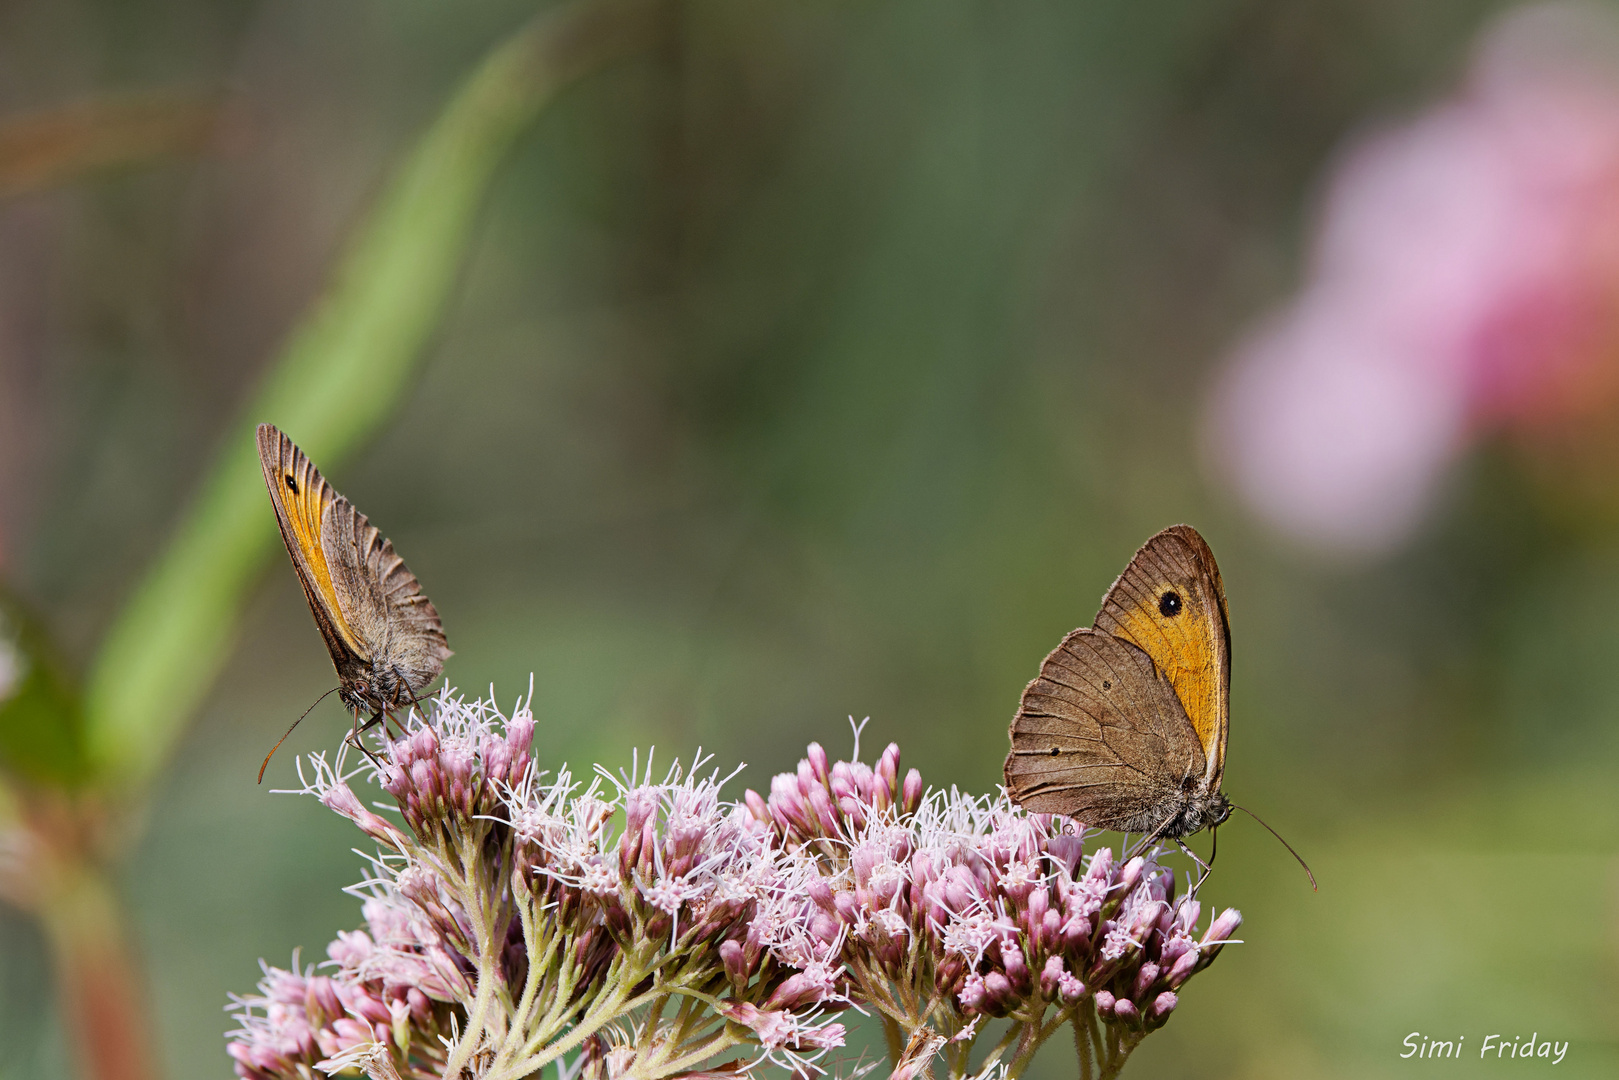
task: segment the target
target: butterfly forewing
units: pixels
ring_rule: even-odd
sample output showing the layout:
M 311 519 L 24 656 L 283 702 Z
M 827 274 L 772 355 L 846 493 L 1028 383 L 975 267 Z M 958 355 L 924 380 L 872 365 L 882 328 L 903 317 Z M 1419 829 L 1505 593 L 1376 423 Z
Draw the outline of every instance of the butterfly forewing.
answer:
M 1042 664 L 1040 676 L 1028 685 L 1010 729 L 1012 748 L 1004 767 L 1005 784 L 1012 799 L 1031 811 L 1064 814 L 1096 827 L 1142 829 L 1163 820 L 1166 805 L 1181 793 L 1186 778 L 1202 776 L 1206 766 L 1203 751 L 1173 689 L 1142 650 L 1122 640 L 1086 627 L 1070 633 Z
M 284 542 L 314 616 L 340 674 L 357 662 L 364 662 L 363 645 L 344 622 L 330 562 L 322 542 L 327 512 L 340 498 L 297 446 L 274 426 L 260 424 L 257 434 L 261 465 Z
M 1222 775 L 1228 722 L 1229 626 L 1223 585 L 1211 550 L 1195 529 L 1181 524 L 1156 534 L 1145 543 L 1105 596 L 1094 629 L 1132 643 L 1144 651 L 1173 688 L 1200 742 L 1211 782 L 1217 787 Z

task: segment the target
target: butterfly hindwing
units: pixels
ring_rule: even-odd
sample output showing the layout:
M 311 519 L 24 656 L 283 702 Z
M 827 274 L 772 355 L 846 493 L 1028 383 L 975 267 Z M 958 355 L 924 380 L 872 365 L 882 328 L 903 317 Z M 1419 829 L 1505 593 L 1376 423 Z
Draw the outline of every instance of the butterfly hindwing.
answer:
M 1222 581 L 1211 550 L 1195 529 L 1179 524 L 1156 534 L 1143 545 L 1105 596 L 1094 629 L 1140 647 L 1173 688 L 1199 741 L 1207 764 L 1207 777 L 1216 788 L 1221 781 L 1228 725 L 1230 653 L 1228 613 Z
M 1189 777 L 1201 777 L 1206 769 L 1205 756 L 1172 686 L 1144 652 L 1128 642 L 1088 627 L 1072 631 L 1042 664 L 1040 675 L 1027 686 L 1010 730 L 1012 747 L 1004 768 L 1005 784 L 1012 799 L 1031 811 L 1064 814 L 1096 827 L 1145 831 L 1163 820 Z
M 328 507 L 325 545 L 339 602 L 361 641 L 369 643 L 371 656 L 385 656 L 413 695 L 439 676 L 449 652 L 437 611 L 420 589 L 419 583 L 387 540 L 354 505 L 340 496 Z

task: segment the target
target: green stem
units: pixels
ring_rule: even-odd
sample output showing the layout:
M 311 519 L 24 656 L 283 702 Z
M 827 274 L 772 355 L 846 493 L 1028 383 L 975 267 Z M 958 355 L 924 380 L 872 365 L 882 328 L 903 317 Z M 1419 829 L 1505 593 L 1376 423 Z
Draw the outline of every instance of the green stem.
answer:
M 1122 1037 L 1110 1027 L 1109 1040 L 1109 1052 L 1101 1070 L 1098 1080 L 1115 1080 L 1129 1056 L 1144 1036 L 1140 1033 L 1132 1033 L 1126 1037 Z
M 1080 1069 L 1080 1080 L 1094 1080 L 1094 1067 L 1088 1034 L 1082 1023 L 1081 1011 L 1076 1010 L 1071 1017 L 1071 1024 L 1076 1054 Z M 1088 1015 L 1092 1012 L 1088 1001 L 1078 1008 Z
M 728 1029 L 722 1028 L 690 1050 L 673 1059 L 657 1062 L 654 1068 L 642 1069 L 638 1061 L 620 1080 L 656 1080 L 686 1071 L 690 1068 L 746 1042 L 746 1039 L 729 1034 Z
M 985 1069 L 997 1063 L 1008 1047 L 1022 1038 L 1028 1026 L 1027 1022 L 1019 1020 L 1014 1022 L 999 1042 L 993 1047 L 979 1067 Z

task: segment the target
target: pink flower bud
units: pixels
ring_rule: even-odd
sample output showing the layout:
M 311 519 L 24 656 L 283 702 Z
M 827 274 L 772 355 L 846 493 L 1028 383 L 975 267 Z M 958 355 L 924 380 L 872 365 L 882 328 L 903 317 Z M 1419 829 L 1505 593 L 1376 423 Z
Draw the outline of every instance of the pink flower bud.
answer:
M 820 784 L 825 785 L 829 780 L 828 756 L 822 746 L 817 742 L 811 742 L 807 749 L 807 761 L 814 777 Z
M 981 881 L 969 870 L 961 865 L 951 868 L 944 880 L 944 898 L 951 909 L 959 913 L 968 910 L 985 893 Z
M 1147 1023 L 1153 1025 L 1162 1024 L 1174 1009 L 1178 1003 L 1177 995 L 1169 991 L 1165 991 L 1157 995 L 1147 1010 L 1146 1017 Z
M 404 851 L 406 842 L 404 834 L 394 825 L 363 806 L 348 785 L 339 780 L 319 797 L 322 804 L 352 821 L 373 839 L 398 851 Z
M 1084 841 L 1080 831 L 1076 825 L 1074 834 L 1057 834 L 1046 839 L 1046 850 L 1053 860 L 1060 864 L 1064 872 L 1064 876 L 1071 878 L 1080 864 L 1083 854 Z
M 837 814 L 825 789 L 820 787 L 815 787 L 808 792 L 807 800 L 814 816 L 814 820 L 825 835 L 836 836 L 842 834 Z
M 891 742 L 882 755 L 874 771 L 871 798 L 872 803 L 879 809 L 885 809 L 896 801 L 899 795 L 898 769 L 900 758 L 900 753 L 898 745 Z
M 1037 888 L 1030 891 L 1026 900 L 1027 919 L 1025 924 L 1032 935 L 1038 934 L 1043 922 L 1044 916 L 1049 908 L 1050 898 L 1048 889 Z
M 920 804 L 923 792 L 923 782 L 920 772 L 913 768 L 907 774 L 904 782 L 901 801 L 901 810 L 905 813 L 913 813 Z
M 510 750 L 514 772 L 507 778 L 508 782 L 515 782 L 526 766 L 531 753 L 535 722 L 531 714 L 523 713 L 513 719 L 507 726 L 506 741 Z
M 1147 960 L 1138 970 L 1131 997 L 1140 998 L 1157 979 L 1160 971 L 1159 964 Z
M 1131 1028 L 1138 1028 L 1141 1023 L 1141 1013 L 1135 1004 L 1127 998 L 1120 998 L 1115 1001 L 1113 1013 L 1116 1019 Z
M 852 795 L 840 796 L 837 806 L 844 816 L 849 819 L 855 829 L 860 829 L 865 827 L 867 820 L 865 805 Z
M 1095 1007 L 1099 1017 L 1107 1021 L 1114 1017 L 1117 1002 L 1113 994 L 1105 990 L 1096 990 L 1094 997 Z
M 840 761 L 831 766 L 828 785 L 833 796 L 841 802 L 844 798 L 857 799 L 864 794 L 855 783 L 852 770 L 849 763 Z
M 816 774 L 814 768 L 809 759 L 800 759 L 796 772 L 796 785 L 800 795 L 807 799 L 811 791 L 822 787 L 820 779 Z
M 1165 971 L 1169 970 L 1183 954 L 1191 949 L 1192 943 L 1191 939 L 1176 934 L 1164 942 L 1158 954 L 1158 962 Z
M 1198 952 L 1194 950 L 1187 950 L 1175 959 L 1167 977 L 1167 982 L 1171 989 L 1178 989 L 1196 970 L 1200 958 Z
M 1049 1000 L 1054 998 L 1058 993 L 1061 980 L 1067 973 L 1062 957 L 1057 955 L 1049 956 L 1042 970 L 1039 981 L 1042 996 Z
M 306 1009 L 313 1021 L 324 1022 L 344 1015 L 345 1009 L 330 978 L 319 976 L 308 980 L 306 1000 Z
M 1116 892 L 1120 895 L 1128 894 L 1140 881 L 1145 865 L 1145 859 L 1139 855 L 1127 862 L 1120 874 L 1116 889 Z
M 767 1001 L 767 1008 L 779 1010 L 789 1010 L 821 1000 L 825 989 L 822 980 L 818 980 L 806 972 L 797 972 L 790 976 L 780 985 Z
M 1219 944 L 1229 939 L 1242 923 L 1242 916 L 1237 909 L 1228 908 L 1219 915 L 1202 939 L 1201 944 L 1206 947 Z
M 1008 1011 L 1015 1003 L 1015 994 L 1010 981 L 1005 974 L 993 971 L 983 977 L 985 996 L 990 1007 L 997 1011 Z
M 1139 944 L 1144 944 L 1149 933 L 1156 928 L 1162 905 L 1155 901 L 1149 901 L 1139 905 L 1129 923 L 1128 932 L 1133 941 Z
M 1194 899 L 1184 899 L 1176 910 L 1176 923 L 1183 933 L 1190 936 L 1196 925 L 1201 913 L 1201 903 Z
M 749 974 L 743 947 L 738 941 L 728 939 L 720 943 L 719 954 L 727 977 L 734 987 L 739 990 L 746 984 Z
M 1064 949 L 1070 951 L 1082 948 L 1089 942 L 1092 927 L 1090 918 L 1083 916 L 1073 916 L 1064 922 L 1061 929 L 1061 939 Z
M 1006 975 L 1012 987 L 1021 993 L 1028 991 L 1030 984 L 1030 975 L 1021 949 L 1013 940 L 1003 940 L 1000 944 L 1000 952 Z
M 984 1008 L 986 1001 L 986 990 L 984 981 L 982 977 L 975 973 L 967 976 L 965 981 L 956 998 L 966 1012 L 977 1012 Z
M 1047 910 L 1044 914 L 1041 925 L 1038 931 L 1038 940 L 1041 947 L 1049 950 L 1057 948 L 1062 939 L 1062 928 L 1064 921 L 1060 912 L 1056 910 Z

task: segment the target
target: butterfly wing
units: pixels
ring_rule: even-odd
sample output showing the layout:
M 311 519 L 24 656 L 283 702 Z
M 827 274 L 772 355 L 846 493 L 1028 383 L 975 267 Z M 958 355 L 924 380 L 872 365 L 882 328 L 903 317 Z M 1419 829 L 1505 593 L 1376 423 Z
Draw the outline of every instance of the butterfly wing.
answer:
M 1011 747 L 1003 772 L 1010 797 L 1030 811 L 1063 814 L 1100 828 L 1136 831 L 1149 831 L 1179 810 L 1187 779 L 1203 776 L 1206 766 L 1203 750 L 1171 684 L 1141 648 L 1088 627 L 1072 631 L 1042 664 L 1040 675 L 1028 685 L 1010 729 Z
M 1141 548 L 1105 596 L 1094 629 L 1133 644 L 1143 651 L 1172 687 L 1199 739 L 1207 767 L 1206 777 L 1217 790 L 1222 778 L 1227 733 L 1230 660 L 1230 630 L 1222 581 L 1211 550 L 1195 529 L 1179 524 L 1152 536 Z
M 263 474 L 271 497 L 281 535 L 340 679 L 352 678 L 355 671 L 369 670 L 369 653 L 345 616 L 324 541 L 328 509 L 342 500 L 298 447 L 274 426 L 261 423 L 256 432 Z
M 345 615 L 372 657 L 381 659 L 403 684 L 385 704 L 402 704 L 437 678 L 450 654 L 437 610 L 386 538 L 350 503 L 340 496 L 326 508 L 323 541 L 335 591 Z

